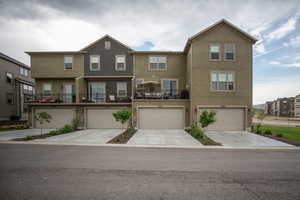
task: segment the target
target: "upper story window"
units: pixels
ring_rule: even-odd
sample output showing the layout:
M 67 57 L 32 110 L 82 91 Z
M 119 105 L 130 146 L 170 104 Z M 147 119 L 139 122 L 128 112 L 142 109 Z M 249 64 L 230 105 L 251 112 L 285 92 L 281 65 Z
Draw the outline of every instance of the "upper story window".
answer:
M 127 82 L 117 82 L 117 96 L 120 97 L 126 97 L 127 95 Z
M 209 47 L 209 56 L 210 60 L 220 60 L 220 44 L 211 44 Z
M 13 76 L 12 73 L 8 72 L 5 73 L 6 79 L 7 84 L 8 83 L 12 83 Z
M 115 70 L 118 71 L 125 71 L 126 69 L 126 56 L 124 55 L 116 55 L 115 64 Z
M 149 56 L 149 69 L 152 70 L 166 70 L 167 66 L 167 57 L 165 56 Z
M 46 96 L 51 96 L 52 92 L 52 85 L 50 83 L 47 83 L 43 84 L 43 95 Z
M 100 55 L 90 55 L 90 71 L 96 71 L 100 70 Z
M 64 56 L 64 69 L 72 69 L 73 67 L 73 56 Z
M 235 44 L 231 44 L 227 43 L 229 44 L 224 44 L 224 60 L 229 61 L 234 61 L 235 59 Z
M 211 75 L 211 90 L 216 91 L 233 91 L 235 86 L 235 80 L 234 73 L 232 72 L 212 72 Z
M 28 76 L 28 70 L 22 67 L 20 67 L 20 74 L 23 76 Z
M 105 41 L 105 49 L 109 50 L 111 47 L 111 42 L 109 41 Z

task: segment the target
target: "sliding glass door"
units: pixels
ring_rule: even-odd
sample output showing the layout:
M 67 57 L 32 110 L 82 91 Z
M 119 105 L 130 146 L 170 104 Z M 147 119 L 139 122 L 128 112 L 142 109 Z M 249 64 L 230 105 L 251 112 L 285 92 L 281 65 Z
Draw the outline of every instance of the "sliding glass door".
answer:
M 106 96 L 105 83 L 103 82 L 90 82 L 89 85 L 89 99 L 94 102 L 105 102 L 106 100 Z

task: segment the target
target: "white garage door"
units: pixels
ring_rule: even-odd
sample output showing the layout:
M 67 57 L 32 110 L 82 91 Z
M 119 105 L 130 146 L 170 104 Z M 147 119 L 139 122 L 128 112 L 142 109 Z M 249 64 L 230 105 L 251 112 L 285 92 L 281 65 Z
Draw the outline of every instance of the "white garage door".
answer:
M 216 112 L 216 122 L 208 126 L 207 130 L 220 131 L 239 131 L 244 130 L 244 122 L 245 120 L 244 109 L 208 109 L 206 110 L 211 110 Z M 200 109 L 198 113 L 198 118 L 200 115 L 202 110 L 204 109 Z
M 119 109 L 88 109 L 87 112 L 87 128 L 121 128 L 121 124 L 120 122 L 116 122 L 112 114 L 113 113 L 119 111 Z
M 183 129 L 184 127 L 184 109 L 182 108 L 139 108 L 139 116 L 138 114 L 139 122 L 139 128 L 142 129 Z
M 44 128 L 62 128 L 64 125 L 69 124 L 71 125 L 73 120 L 76 116 L 75 109 L 62 109 L 55 108 L 51 109 L 37 109 L 35 110 L 35 114 L 42 112 L 46 112 L 51 115 L 52 119 L 51 118 L 50 123 L 45 123 L 42 125 L 41 125 L 39 123 L 36 119 L 35 123 L 35 127 L 37 128 L 41 128 L 41 126 L 42 126 Z

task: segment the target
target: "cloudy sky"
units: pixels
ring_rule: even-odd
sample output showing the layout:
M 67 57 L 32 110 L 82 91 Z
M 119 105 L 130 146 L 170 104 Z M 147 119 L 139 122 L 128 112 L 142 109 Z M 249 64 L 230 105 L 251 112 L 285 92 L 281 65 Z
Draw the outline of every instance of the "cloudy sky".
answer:
M 106 34 L 110 35 L 137 50 L 182 50 L 187 39 L 189 37 L 222 18 L 226 19 L 259 39 L 254 48 L 254 103 L 258 104 L 279 97 L 300 95 L 300 5 L 299 0 L 248 0 L 180 0 L 176 1 L 150 0 L 81 0 L 0 0 L 0 51 L 25 63 L 30 64 L 29 56 L 23 51 L 54 50 L 78 50 Z

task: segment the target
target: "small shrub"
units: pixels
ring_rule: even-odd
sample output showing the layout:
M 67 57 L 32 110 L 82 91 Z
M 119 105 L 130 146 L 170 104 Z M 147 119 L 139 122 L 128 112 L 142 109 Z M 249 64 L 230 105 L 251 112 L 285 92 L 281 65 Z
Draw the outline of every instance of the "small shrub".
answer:
M 201 139 L 205 136 L 204 135 L 203 131 L 199 128 L 195 126 L 193 126 L 190 131 L 190 133 L 194 138 Z
M 251 132 L 254 132 L 255 130 L 255 126 L 253 125 L 251 125 Z
M 34 137 L 29 135 L 25 137 L 25 140 L 32 140 L 33 138 Z
M 261 124 L 257 124 L 255 131 L 258 135 L 259 134 L 261 133 Z
M 74 131 L 73 127 L 70 125 L 69 124 L 65 125 L 62 129 L 61 127 L 58 131 L 59 134 L 62 134 L 72 132 Z
M 73 119 L 72 123 L 72 127 L 74 130 L 78 130 L 78 128 L 80 124 L 80 120 L 78 118 L 74 118 L 76 119 Z
M 53 130 L 48 133 L 50 135 L 58 135 L 58 131 L 57 130 Z
M 270 129 L 266 129 L 264 132 L 264 134 L 271 135 L 272 135 L 272 131 Z
M 276 134 L 276 136 L 281 138 L 282 137 L 284 136 L 281 134 Z

